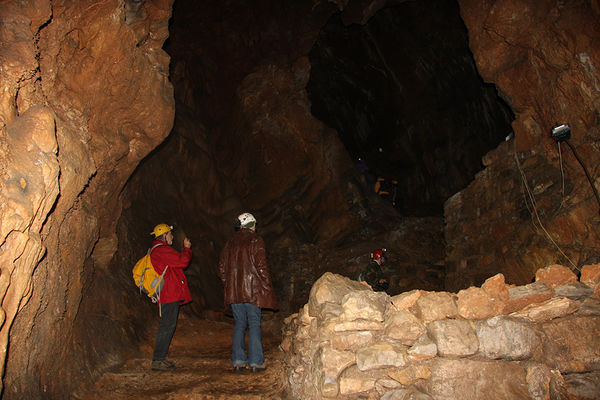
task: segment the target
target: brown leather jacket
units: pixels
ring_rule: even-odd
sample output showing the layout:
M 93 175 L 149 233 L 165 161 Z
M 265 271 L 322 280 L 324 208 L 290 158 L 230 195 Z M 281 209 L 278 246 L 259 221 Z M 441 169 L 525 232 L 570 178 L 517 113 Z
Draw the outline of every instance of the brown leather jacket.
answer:
M 265 245 L 262 237 L 250 229 L 242 228 L 229 239 L 221 251 L 219 265 L 219 274 L 224 286 L 224 297 L 225 305 L 243 303 L 250 303 L 262 308 L 277 309 L 277 304 L 266 259 Z

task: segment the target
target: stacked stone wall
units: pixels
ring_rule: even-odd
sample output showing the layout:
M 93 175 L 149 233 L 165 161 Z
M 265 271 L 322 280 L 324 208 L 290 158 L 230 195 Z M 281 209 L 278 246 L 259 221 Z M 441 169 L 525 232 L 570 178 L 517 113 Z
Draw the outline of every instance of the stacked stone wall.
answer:
M 554 265 L 537 270 L 535 282 L 521 286 L 507 284 L 502 273 L 491 277 L 480 287 L 471 287 L 457 293 L 414 290 L 391 297 L 382 292 L 375 292 L 365 285 L 333 273 L 325 273 L 312 287 L 308 303 L 298 313 L 286 318 L 281 346 L 284 351 L 290 397 L 296 399 L 374 399 L 393 400 L 544 399 L 600 399 L 600 264 L 583 266 L 580 278 L 564 266 Z

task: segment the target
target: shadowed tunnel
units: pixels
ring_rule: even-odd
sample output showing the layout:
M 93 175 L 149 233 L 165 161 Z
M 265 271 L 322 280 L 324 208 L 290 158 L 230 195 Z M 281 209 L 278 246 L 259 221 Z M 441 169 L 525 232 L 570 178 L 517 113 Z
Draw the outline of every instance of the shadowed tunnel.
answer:
M 174 226 L 174 247 L 180 250 L 184 236 L 191 239 L 194 256 L 186 273 L 194 301 L 181 309 L 182 319 L 230 323 L 231 317 L 224 313 L 222 287 L 217 271 L 219 255 L 241 212 L 253 212 L 267 249 L 267 259 L 281 309 L 264 313 L 268 328 L 277 336 L 281 321 L 307 303 L 313 283 L 329 271 L 355 280 L 375 248 L 386 248 L 390 261 L 385 268 L 391 296 L 413 290 L 458 292 L 500 273 L 513 285 L 532 283 L 539 268 L 561 263 L 579 276 L 583 265 L 598 263 L 599 218 L 597 201 L 600 38 L 597 2 L 480 2 L 473 0 L 200 1 L 180 0 L 37 1 L 35 5 L 10 0 L 0 3 L 0 73 L 4 90 L 0 96 L 2 194 L 0 251 L 4 358 L 3 393 L 6 398 L 60 398 L 101 372 L 123 363 L 156 333 L 155 306 L 136 291 L 130 270 L 151 244 L 151 228 L 163 222 Z M 570 123 L 569 150 L 549 134 L 553 126 Z
M 243 8 L 233 4 L 176 2 L 165 49 L 171 55 L 171 79 L 175 88 L 176 113 L 173 133 L 137 169 L 124 192 L 132 200 L 121 221 L 127 237 L 136 238 L 126 250 L 140 249 L 144 234 L 158 221 L 169 221 L 194 239 L 194 267 L 189 270 L 196 291 L 194 311 L 219 310 L 221 305 L 219 285 L 215 270 L 218 254 L 238 214 L 248 209 L 257 215 L 260 232 L 266 237 L 275 282 L 285 311 L 291 311 L 307 301 L 307 292 L 318 273 L 311 264 L 336 252 L 339 244 L 370 242 L 374 236 L 394 228 L 394 224 L 373 222 L 384 217 L 399 221 L 404 215 L 441 217 L 443 201 L 469 184 L 482 168 L 480 157 L 503 141 L 511 129 L 512 114 L 492 85 L 482 83 L 468 47 L 467 33 L 455 2 L 407 2 L 381 9 L 364 24 L 342 22 L 342 16 L 332 5 L 320 4 L 313 9 L 261 2 Z M 360 156 L 369 164 L 371 176 L 397 181 L 397 207 L 393 208 L 389 196 L 377 198 L 373 194 L 373 181 L 353 166 Z M 322 196 L 331 189 L 337 191 L 334 198 L 323 200 Z M 441 224 L 436 224 L 428 234 L 441 235 Z M 333 161 L 343 173 L 327 171 Z M 339 271 L 353 277 L 356 270 Z M 410 286 L 428 285 L 411 281 Z M 366 255 L 374 249 L 361 249 Z M 372 241 L 369 246 L 384 246 Z

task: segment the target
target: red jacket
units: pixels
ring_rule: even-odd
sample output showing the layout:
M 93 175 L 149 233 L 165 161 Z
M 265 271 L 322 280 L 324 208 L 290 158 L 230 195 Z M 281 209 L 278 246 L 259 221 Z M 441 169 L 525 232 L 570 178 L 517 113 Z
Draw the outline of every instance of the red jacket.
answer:
M 192 256 L 192 250 L 184 247 L 184 251 L 180 253 L 167 244 L 165 241 L 155 240 L 152 245 L 162 244 L 153 249 L 150 256 L 153 267 L 158 274 L 162 274 L 166 266 L 168 266 L 167 270 L 164 276 L 164 284 L 160 296 L 160 303 L 164 304 L 179 301 L 184 305 L 192 300 L 184 270 L 188 265 Z
M 221 252 L 219 264 L 219 273 L 224 286 L 224 296 L 225 304 L 249 303 L 262 308 L 277 309 L 277 304 L 266 259 L 264 240 L 258 234 L 247 228 L 242 228 L 228 240 Z

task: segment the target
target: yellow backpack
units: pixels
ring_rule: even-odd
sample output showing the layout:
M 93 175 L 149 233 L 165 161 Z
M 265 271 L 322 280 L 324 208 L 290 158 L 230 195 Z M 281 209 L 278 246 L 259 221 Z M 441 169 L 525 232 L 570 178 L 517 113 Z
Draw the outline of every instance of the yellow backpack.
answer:
M 163 245 L 161 242 L 148 250 L 147 254 L 137 261 L 132 271 L 135 284 L 140 288 L 140 294 L 143 293 L 152 299 L 152 303 L 160 302 L 160 292 L 164 284 L 164 280 L 163 278 L 169 266 L 166 266 L 162 274 L 160 275 L 156 272 L 151 262 L 150 253 L 157 247 Z

